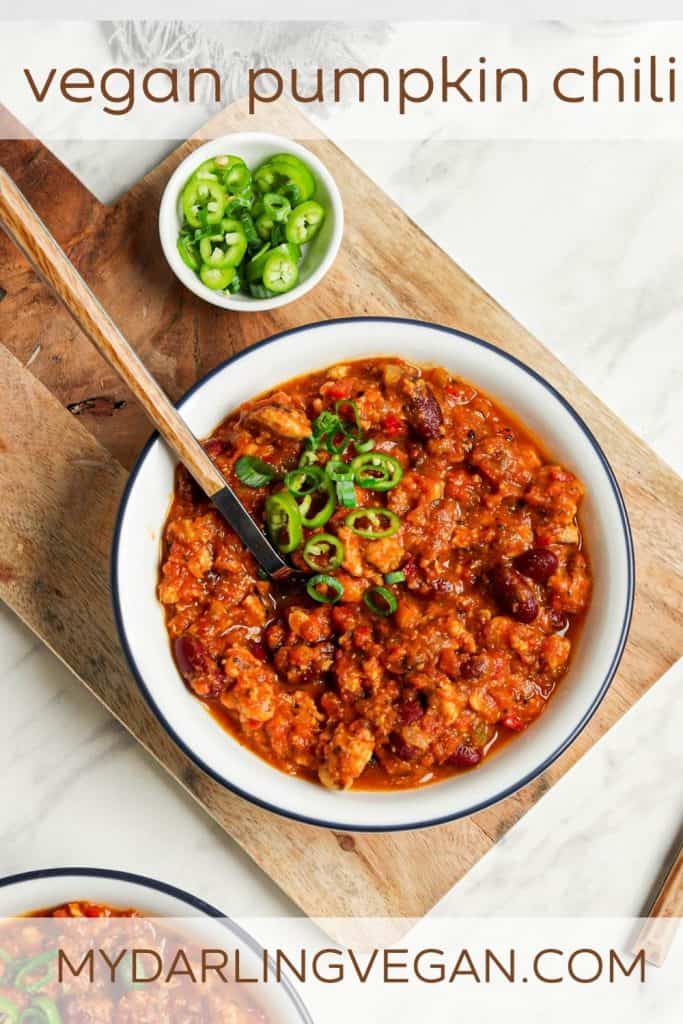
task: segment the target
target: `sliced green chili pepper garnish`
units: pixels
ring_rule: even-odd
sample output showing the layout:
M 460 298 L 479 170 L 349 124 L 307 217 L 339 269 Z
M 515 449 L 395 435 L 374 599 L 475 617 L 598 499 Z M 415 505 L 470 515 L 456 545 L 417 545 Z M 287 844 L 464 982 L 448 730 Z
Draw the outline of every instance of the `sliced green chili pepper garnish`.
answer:
M 286 228 L 287 240 L 299 244 L 309 243 L 317 234 L 320 229 L 325 218 L 325 211 L 321 204 L 312 200 L 302 203 L 294 208 L 287 221 Z
M 384 580 L 388 585 L 392 585 L 404 582 L 406 580 L 406 576 L 404 572 L 400 571 L 395 571 L 388 573 L 384 576 Z
M 246 209 L 236 210 L 235 215 L 239 220 L 249 245 L 257 245 L 261 240 L 257 232 L 252 218 L 250 212 Z
M 266 193 L 263 198 L 264 209 L 270 216 L 274 222 L 284 222 L 287 218 L 291 211 L 291 206 L 289 201 L 286 196 L 276 193 Z
M 352 442 L 353 438 L 338 425 L 338 429 L 328 435 L 326 444 L 328 451 L 336 455 L 342 454 Z
M 320 486 L 324 476 L 322 468 L 316 465 L 300 466 L 300 467 L 287 473 L 284 480 L 286 486 L 295 497 L 303 497 L 316 491 Z
M 345 519 L 345 525 L 360 537 L 371 539 L 377 539 L 391 536 L 397 532 L 400 527 L 400 520 L 398 516 L 388 509 L 379 507 L 360 508 L 351 512 Z M 356 525 L 365 523 L 368 525 Z
M 309 169 L 304 162 L 290 154 L 277 154 L 259 167 L 254 173 L 254 180 L 261 193 L 267 193 L 283 189 L 288 186 L 296 188 L 299 201 L 311 199 L 315 191 L 315 181 Z
M 209 236 L 202 237 L 199 244 L 199 249 L 202 261 L 209 266 L 222 268 L 238 266 L 244 256 L 247 246 L 247 239 L 241 224 L 238 220 L 228 218 L 221 221 L 220 232 Z
M 269 254 L 263 268 L 263 282 L 265 287 L 276 294 L 282 294 L 292 289 L 297 284 L 299 273 L 297 262 L 290 254 L 276 250 Z
M 178 251 L 184 263 L 195 272 L 199 270 L 200 262 L 198 251 L 196 245 L 191 238 L 186 235 L 181 234 L 178 238 L 177 245 Z
M 3 1024 L 18 1024 L 21 1011 L 19 1006 L 8 998 L 0 995 L 0 1018 Z
M 326 604 L 335 604 L 340 600 L 343 595 L 343 585 L 335 578 L 326 574 L 319 574 L 310 578 L 307 584 L 306 589 L 309 596 L 315 601 Z
M 251 456 L 242 456 L 235 462 L 235 473 L 240 482 L 249 487 L 254 488 L 262 487 L 271 482 L 278 476 L 277 470 L 270 464 L 258 458 Z
M 192 178 L 184 188 L 181 201 L 183 213 L 187 222 L 191 227 L 198 228 L 204 226 L 204 222 L 209 225 L 216 225 L 222 220 L 227 200 L 225 190 L 217 181 Z
M 268 213 L 264 212 L 256 217 L 255 222 L 255 228 L 261 239 L 265 241 L 270 241 L 273 234 L 275 224 L 271 216 Z
M 354 440 L 354 445 L 356 452 L 360 454 L 368 452 L 375 448 L 375 440 L 372 438 L 368 438 L 362 441 L 358 440 Z
M 251 260 L 246 264 L 246 273 L 247 281 L 252 282 L 256 282 L 262 279 L 264 265 L 271 250 L 270 242 L 266 242 Z
M 392 456 L 379 452 L 369 452 L 357 456 L 351 463 L 356 483 L 366 489 L 378 491 L 387 491 L 393 489 L 400 481 L 403 475 L 403 469 L 398 461 Z
M 303 468 L 315 464 L 317 461 L 317 456 L 316 452 L 313 448 L 311 439 L 308 439 L 299 461 L 299 468 Z
M 365 591 L 363 598 L 365 604 L 373 614 L 383 617 L 387 617 L 395 612 L 398 606 L 398 602 L 394 594 L 385 587 L 381 586 L 374 586 Z
M 251 173 L 242 157 L 220 154 L 203 162 L 186 182 L 179 200 L 182 223 L 176 244 L 180 258 L 211 290 L 243 294 L 262 299 L 286 293 L 297 285 L 302 255 L 300 245 L 314 237 L 325 217 L 325 209 L 313 200 L 316 184 L 312 172 L 305 162 L 290 154 L 276 154 Z M 239 268 L 237 275 L 217 273 L 229 267 Z
M 237 158 L 222 176 L 223 183 L 230 193 L 241 193 L 248 189 L 251 184 L 252 179 L 250 171 L 244 162 Z
M 324 525 L 333 514 L 336 504 L 334 483 L 323 474 L 319 487 L 316 491 L 308 494 L 300 501 L 298 506 L 301 514 L 301 521 L 306 528 L 315 528 Z
M 337 456 L 332 456 L 325 465 L 325 471 L 330 478 L 336 482 L 344 480 L 353 480 L 353 470 L 351 464 L 346 462 Z
M 58 1008 L 55 1002 L 47 997 L 42 996 L 35 999 L 29 1007 L 23 1011 L 19 1019 L 19 1024 L 62 1024 L 62 1017 Z
M 285 489 L 270 496 L 266 501 L 265 514 L 268 531 L 274 542 L 283 553 L 290 553 L 300 546 L 303 538 L 302 523 L 302 515 L 294 497 Z
M 224 290 L 228 287 L 235 276 L 236 272 L 234 267 L 213 267 L 203 263 L 200 270 L 200 280 L 209 288 L 215 291 Z
M 313 535 L 306 542 L 302 553 L 304 561 L 316 573 L 328 573 L 339 567 L 342 563 L 344 555 L 343 543 L 334 535 L 322 533 Z
M 249 293 L 252 297 L 261 299 L 270 297 L 274 294 L 262 284 L 254 282 L 250 282 L 248 286 Z
M 57 956 L 57 952 L 53 950 L 40 954 L 25 961 L 14 979 L 14 986 L 29 992 L 37 991 L 52 980 L 54 976 L 53 966 Z M 36 972 L 42 969 L 42 973 L 35 977 Z
M 279 187 L 278 192 L 290 201 L 291 206 L 295 206 L 299 204 L 304 200 L 297 185 L 292 182 L 288 182 L 288 183 Z

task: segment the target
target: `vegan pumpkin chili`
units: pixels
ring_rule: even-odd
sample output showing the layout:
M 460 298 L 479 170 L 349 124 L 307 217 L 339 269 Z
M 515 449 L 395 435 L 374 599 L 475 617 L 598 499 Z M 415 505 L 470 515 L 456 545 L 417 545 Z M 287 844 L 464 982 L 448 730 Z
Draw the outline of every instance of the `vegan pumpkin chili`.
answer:
M 171 926 L 138 910 L 83 900 L 74 900 L 3 921 L 0 927 L 0 1019 L 5 1024 L 154 1024 L 177 1021 L 211 1024 L 269 1024 L 270 1019 L 253 1003 L 231 973 L 201 966 L 204 952 L 194 939 L 173 930 L 178 922 L 171 920 Z
M 307 584 L 284 593 L 262 577 L 252 557 L 181 467 L 164 532 L 159 593 L 177 666 L 188 687 L 238 740 L 285 772 L 317 779 L 331 788 L 414 787 L 478 765 L 495 747 L 526 728 L 541 714 L 567 667 L 575 634 L 590 597 L 591 577 L 577 519 L 584 488 L 571 472 L 549 459 L 536 441 L 488 397 L 441 368 L 419 367 L 395 358 L 375 358 L 339 365 L 297 378 L 240 407 L 219 426 L 204 447 L 250 511 L 294 564 L 310 573 Z

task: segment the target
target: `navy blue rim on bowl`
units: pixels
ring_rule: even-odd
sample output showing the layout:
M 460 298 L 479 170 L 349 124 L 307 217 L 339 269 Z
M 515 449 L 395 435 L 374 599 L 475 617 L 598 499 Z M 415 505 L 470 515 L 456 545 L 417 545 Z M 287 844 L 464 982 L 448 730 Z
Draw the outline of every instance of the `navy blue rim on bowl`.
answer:
M 489 350 L 521 369 L 546 389 L 569 413 L 589 441 L 601 463 L 611 486 L 620 514 L 627 561 L 627 598 L 619 639 L 611 664 L 596 696 L 581 720 L 559 747 L 538 766 L 517 782 L 494 795 L 461 811 L 424 821 L 384 826 L 353 825 L 318 819 L 283 809 L 242 789 L 217 772 L 192 750 L 170 725 L 157 705 L 138 668 L 129 645 L 124 626 L 119 594 L 118 555 L 122 525 L 131 491 L 149 451 L 158 438 L 158 433 L 153 434 L 142 450 L 133 467 L 123 494 L 116 521 L 111 556 L 111 574 L 113 610 L 122 646 L 132 672 L 145 699 L 162 726 L 187 757 L 209 777 L 246 800 L 270 812 L 310 825 L 337 831 L 384 833 L 430 828 L 480 812 L 518 791 L 544 772 L 578 737 L 595 713 L 604 698 L 617 670 L 626 644 L 633 612 L 635 585 L 635 564 L 632 534 L 624 500 L 614 473 L 601 447 L 589 427 L 560 392 L 528 365 L 491 343 L 456 329 L 433 323 L 409 318 L 377 317 L 348 317 L 304 325 L 272 335 L 223 361 L 190 388 L 175 405 L 180 410 L 187 400 L 211 378 L 255 350 L 287 337 L 332 324 L 381 322 L 431 328 Z
M 235 922 L 213 906 L 181 889 L 149 877 L 117 870 L 76 867 L 66 867 L 28 871 L 0 878 L 0 889 L 31 881 L 53 878 L 64 878 L 68 877 L 105 879 L 130 883 L 164 894 L 187 904 L 204 916 L 221 921 L 226 929 L 231 932 L 258 956 L 262 958 L 264 951 L 257 941 Z M 301 998 L 286 977 L 282 977 L 281 984 L 287 996 L 294 1006 L 303 1024 L 313 1024 L 313 1020 Z

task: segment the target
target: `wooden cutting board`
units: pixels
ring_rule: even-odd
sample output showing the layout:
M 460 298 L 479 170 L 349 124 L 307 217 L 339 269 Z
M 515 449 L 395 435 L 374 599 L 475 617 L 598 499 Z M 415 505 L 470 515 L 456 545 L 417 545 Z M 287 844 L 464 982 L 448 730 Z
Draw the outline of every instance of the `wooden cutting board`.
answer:
M 617 679 L 596 715 L 571 748 L 544 775 L 513 796 L 467 820 L 424 832 L 387 835 L 339 835 L 282 820 L 229 794 L 194 767 L 166 737 L 140 697 L 121 654 L 110 608 L 108 557 L 116 509 L 131 463 L 150 432 L 141 410 L 7 240 L 0 239 L 0 374 L 4 386 L 0 406 L 0 595 L 306 913 L 315 916 L 422 916 L 675 661 L 683 650 L 681 552 L 683 491 L 680 480 L 551 354 L 457 266 L 337 148 L 292 109 L 281 105 L 253 118 L 240 103 L 225 110 L 211 127 L 212 134 L 243 129 L 267 129 L 300 139 L 326 163 L 341 188 L 347 219 L 343 246 L 333 270 L 313 292 L 289 306 L 266 314 L 223 312 L 205 304 L 181 287 L 165 264 L 157 238 L 156 217 L 161 192 L 172 171 L 195 143 L 187 142 L 111 207 L 102 205 L 37 140 L 0 141 L 1 159 L 152 371 L 174 399 L 222 359 L 276 331 L 313 321 L 351 315 L 395 315 L 436 321 L 485 338 L 532 365 L 570 400 L 598 437 L 623 486 L 635 537 L 639 588 L 630 639 Z M 410 275 L 404 273 L 402 253 L 414 252 Z

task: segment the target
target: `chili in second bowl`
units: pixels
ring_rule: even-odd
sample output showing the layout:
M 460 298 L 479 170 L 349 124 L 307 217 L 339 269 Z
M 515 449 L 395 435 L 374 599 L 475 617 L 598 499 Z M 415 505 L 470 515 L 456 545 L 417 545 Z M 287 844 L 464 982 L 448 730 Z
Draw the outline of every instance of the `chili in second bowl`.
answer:
M 541 713 L 566 670 L 575 634 L 590 598 L 591 574 L 577 519 L 584 488 L 570 471 L 554 463 L 524 428 L 486 396 L 439 367 L 419 367 L 399 359 L 383 358 L 348 362 L 295 379 L 242 406 L 219 426 L 205 447 L 250 510 L 297 565 L 311 573 L 307 588 L 277 594 L 220 516 L 198 492 L 183 469 L 177 472 L 174 500 L 165 526 L 160 591 L 176 662 L 190 689 L 237 739 L 285 772 L 318 779 L 331 788 L 411 788 L 475 766 L 507 739 L 525 730 Z

